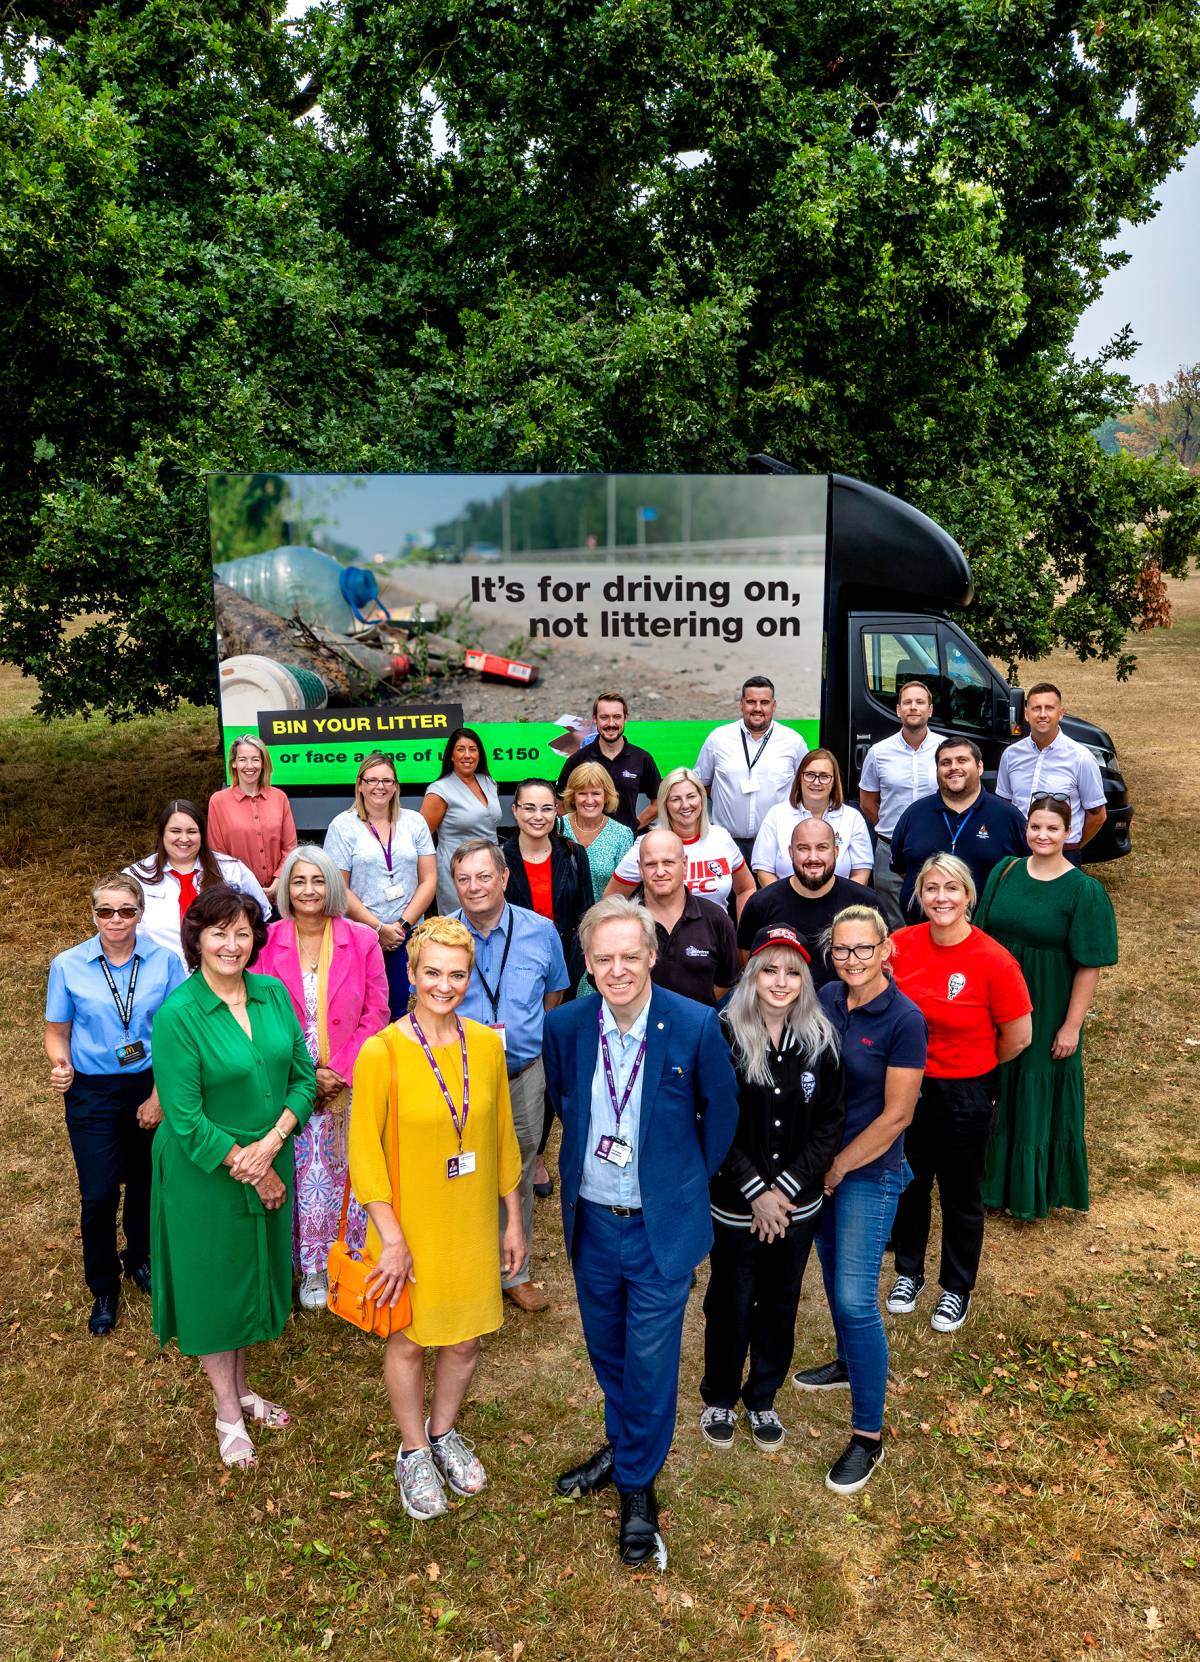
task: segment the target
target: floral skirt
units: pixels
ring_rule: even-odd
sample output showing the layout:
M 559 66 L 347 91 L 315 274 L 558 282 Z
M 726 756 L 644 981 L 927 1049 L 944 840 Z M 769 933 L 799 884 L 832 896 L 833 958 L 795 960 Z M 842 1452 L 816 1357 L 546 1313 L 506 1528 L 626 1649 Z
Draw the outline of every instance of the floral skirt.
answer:
M 306 1126 L 295 1136 L 295 1163 L 296 1177 L 293 1236 L 293 1262 L 303 1275 L 326 1270 L 328 1249 L 337 1236 L 347 1171 L 344 1130 L 350 1109 L 341 1117 L 325 1111 L 314 1111 Z M 347 1216 L 346 1241 L 359 1251 L 365 1244 L 366 1215 L 352 1193 Z

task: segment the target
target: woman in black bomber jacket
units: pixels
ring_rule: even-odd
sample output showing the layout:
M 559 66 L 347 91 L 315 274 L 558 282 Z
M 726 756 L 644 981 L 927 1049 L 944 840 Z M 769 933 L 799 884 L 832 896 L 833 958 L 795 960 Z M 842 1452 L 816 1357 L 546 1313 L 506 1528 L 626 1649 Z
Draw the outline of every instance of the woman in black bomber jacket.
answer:
M 739 1085 L 739 1124 L 732 1148 L 709 1188 L 714 1231 L 705 1304 L 705 1344 L 700 1433 L 715 1448 L 733 1446 L 739 1398 L 747 1411 L 754 1445 L 773 1453 L 786 1435 L 773 1404 L 790 1365 L 802 1278 L 821 1212 L 825 1172 L 838 1147 L 845 1120 L 845 1081 L 837 1033 L 818 1002 L 807 967 L 809 956 L 794 929 L 780 925 L 757 932 L 742 979 L 722 1015 Z

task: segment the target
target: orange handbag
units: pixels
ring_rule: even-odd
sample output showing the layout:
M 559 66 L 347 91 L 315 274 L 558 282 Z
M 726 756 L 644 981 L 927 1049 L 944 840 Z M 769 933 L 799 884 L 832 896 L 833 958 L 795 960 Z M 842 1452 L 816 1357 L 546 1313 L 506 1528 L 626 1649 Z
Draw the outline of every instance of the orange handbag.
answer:
M 396 1305 L 381 1304 L 367 1294 L 366 1285 L 375 1272 L 375 1262 L 364 1252 L 359 1254 L 346 1244 L 346 1226 L 351 1184 L 347 1173 L 337 1239 L 330 1246 L 328 1256 L 328 1309 L 360 1330 L 386 1338 L 409 1327 L 412 1321 L 411 1296 L 406 1282 Z M 383 1039 L 388 1050 L 390 1071 L 389 1107 L 392 1129 L 392 1209 L 399 1219 L 398 1173 L 399 1165 L 398 1102 L 398 1071 L 390 1030 L 384 1029 Z

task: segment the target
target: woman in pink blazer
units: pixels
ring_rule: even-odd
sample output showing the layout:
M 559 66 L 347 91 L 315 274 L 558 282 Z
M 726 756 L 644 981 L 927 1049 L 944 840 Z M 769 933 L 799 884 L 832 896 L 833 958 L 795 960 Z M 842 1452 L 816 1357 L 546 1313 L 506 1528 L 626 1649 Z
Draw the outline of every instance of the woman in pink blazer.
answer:
M 304 1309 L 320 1309 L 327 1303 L 327 1254 L 338 1228 L 348 1166 L 347 1136 L 353 1066 L 364 1041 L 384 1028 L 390 1019 L 386 967 L 375 930 L 346 918 L 347 894 L 341 871 L 323 850 L 308 844 L 294 849 L 281 869 L 276 898 L 281 917 L 270 929 L 255 971 L 277 977 L 288 990 L 316 1071 L 318 1105 L 295 1145 L 294 1261 L 301 1275 L 300 1302 Z M 346 1239 L 361 1247 L 365 1236 L 365 1216 L 352 1201 Z

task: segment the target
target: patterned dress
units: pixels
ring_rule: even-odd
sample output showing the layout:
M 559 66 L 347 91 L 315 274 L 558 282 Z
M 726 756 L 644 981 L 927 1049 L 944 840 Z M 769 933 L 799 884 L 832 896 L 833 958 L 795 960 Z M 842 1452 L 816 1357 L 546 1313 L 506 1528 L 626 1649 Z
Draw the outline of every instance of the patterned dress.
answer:
M 598 834 L 585 850 L 592 882 L 594 901 L 599 901 L 618 864 L 634 845 L 633 832 L 610 816 Z M 573 841 L 578 841 L 568 815 L 558 821 L 561 834 Z
M 347 1171 L 348 1107 L 342 1116 L 318 1108 L 304 1128 L 294 1137 L 296 1178 L 293 1241 L 293 1260 L 302 1275 L 326 1271 L 329 1245 L 336 1239 Z M 305 1044 L 315 1067 L 318 1061 L 317 994 L 318 972 L 303 970 L 302 975 L 306 1015 L 303 1032 Z M 347 1219 L 347 1242 L 359 1251 L 365 1243 L 366 1215 L 352 1194 Z

